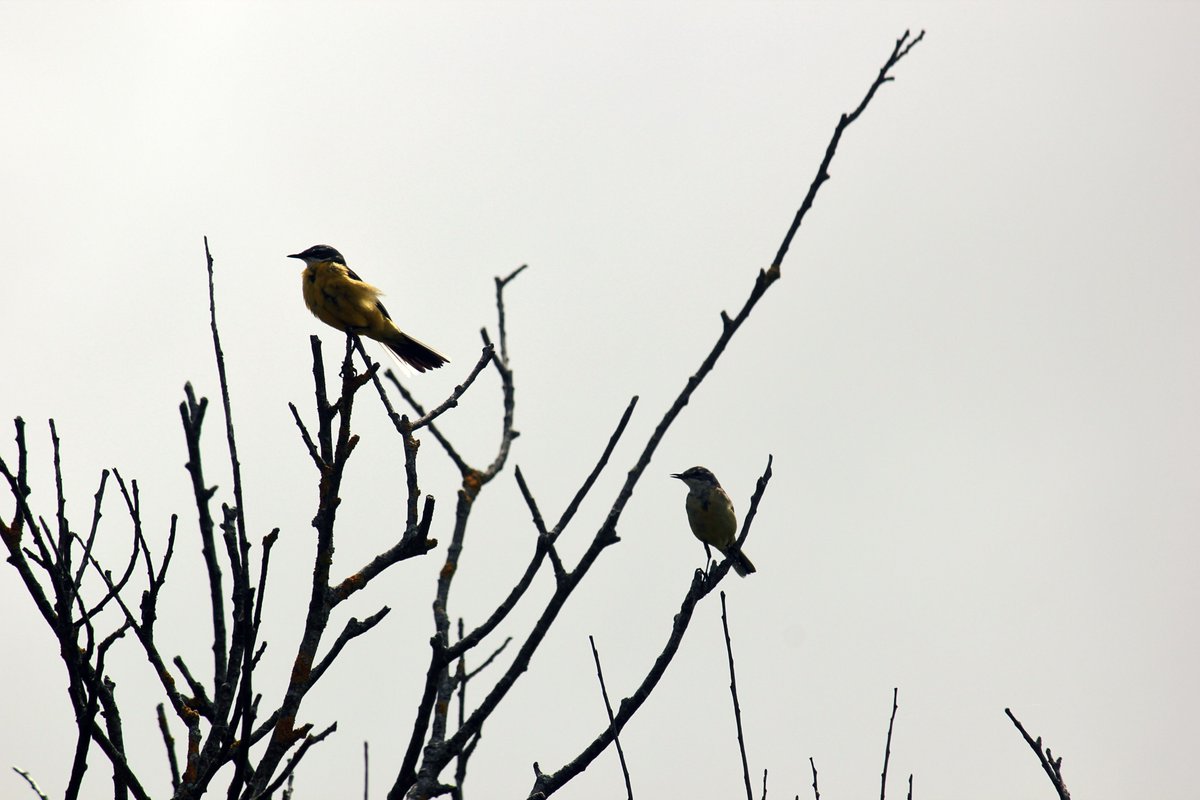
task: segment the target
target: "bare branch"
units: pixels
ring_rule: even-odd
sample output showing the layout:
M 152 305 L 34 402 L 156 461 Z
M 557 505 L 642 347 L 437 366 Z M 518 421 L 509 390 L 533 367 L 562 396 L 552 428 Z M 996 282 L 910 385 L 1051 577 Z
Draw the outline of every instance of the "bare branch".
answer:
M 600 659 L 593 636 L 589 635 L 589 639 L 596 667 L 596 671 L 603 699 L 620 765 L 626 787 L 628 800 L 633 800 L 633 793 L 627 764 L 615 725 L 615 719 L 603 677 Z
M 842 115 L 827 148 L 817 173 L 790 226 L 768 272 L 778 278 L 783 261 L 792 241 L 808 211 L 812 206 L 820 186 L 831 177 L 828 170 L 844 132 L 848 126 L 858 119 L 883 84 L 893 80 L 889 72 L 925 36 L 923 30 L 914 38 L 910 39 L 910 31 L 906 30 L 896 43 L 894 49 L 860 103 L 851 113 Z
M 171 784 L 173 792 L 178 789 L 180 782 L 180 775 L 178 761 L 175 751 L 175 740 L 170 731 L 164 705 L 160 702 L 156 708 L 158 724 L 166 750 L 171 777 Z
M 227 670 L 228 647 L 225 623 L 224 596 L 222 574 L 215 546 L 215 524 L 208 504 L 215 492 L 215 487 L 208 487 L 204 483 L 200 442 L 201 429 L 208 402 L 206 398 L 197 399 L 191 384 L 187 382 L 185 388 L 186 402 L 179 404 L 188 452 L 188 460 L 185 466 L 192 480 L 193 493 L 196 505 L 203 555 L 209 581 L 214 641 L 214 685 L 224 680 Z
M 498 658 L 512 641 L 512 636 L 506 638 L 479 666 L 463 675 L 461 682 L 465 682 L 470 680 L 479 674 Z
M 317 467 L 319 471 L 325 471 L 326 465 L 301 418 L 298 410 L 294 403 L 289 402 L 288 407 L 299 430 L 303 441 L 307 449 L 312 460 Z
M 885 754 L 881 779 L 881 800 L 885 800 L 887 774 L 890 757 L 890 748 L 892 737 L 894 721 L 898 707 L 897 701 L 898 697 L 898 686 L 893 691 L 893 705 L 890 718 L 885 747 Z
M 37 784 L 33 779 L 28 772 L 14 766 L 12 768 L 20 777 L 24 779 L 31 789 L 37 796 L 41 800 L 49 800 L 48 796 L 41 791 Z
M 549 558 L 557 581 L 562 584 L 566 577 L 566 571 L 555 546 L 553 539 L 546 530 L 544 521 L 536 502 L 518 465 L 515 469 L 515 478 L 522 495 L 531 513 L 533 522 L 538 532 L 539 542 L 544 548 L 546 554 Z
M 311 747 L 321 742 L 337 729 L 337 724 L 333 723 L 318 735 L 307 735 L 297 751 L 288 761 L 278 777 L 267 789 L 263 796 L 268 797 L 280 788 L 285 781 L 290 782 L 295 769 L 303 757 Z
M 499 625 L 515 606 L 531 583 L 546 554 L 545 541 L 539 540 L 540 545 L 523 574 L 507 597 L 483 623 L 449 649 L 447 656 L 452 659 L 474 646 Z M 637 397 L 633 397 L 628 405 L 596 464 L 563 514 L 551 535 L 550 540 L 556 539 L 571 518 L 609 459 L 627 426 L 637 402 Z
M 244 505 L 240 467 L 232 418 L 231 402 L 223 352 L 221 347 L 216 315 L 214 271 L 214 262 L 209 247 L 207 235 L 204 239 L 208 281 L 210 321 L 219 382 L 226 425 L 226 435 L 232 473 L 238 535 L 241 540 L 246 540 L 244 514 Z
M 502 294 L 505 287 L 522 272 L 527 268 L 528 264 L 523 264 L 507 276 L 503 278 L 497 277 L 495 279 L 498 314 L 498 330 L 500 342 L 500 358 L 504 363 L 508 363 L 507 337 L 505 311 Z
M 742 767 L 747 800 L 753 800 L 752 790 L 742 724 L 740 703 L 738 697 L 734 659 L 728 623 L 725 593 L 722 589 L 719 593 L 721 604 L 721 617 L 731 682 L 730 687 L 736 726 L 737 738 Z
M 430 432 L 443 448 L 462 476 L 466 476 L 473 472 L 471 468 L 457 451 L 453 445 L 434 423 L 430 422 L 425 425 Z M 384 374 L 409 405 L 422 417 L 426 415 L 425 409 L 400 381 L 393 371 L 389 370 Z
M 1048 746 L 1043 749 L 1041 736 L 1034 740 L 1010 709 L 1006 708 L 1005 713 L 1021 733 L 1026 742 L 1037 755 L 1043 769 L 1049 777 L 1057 792 L 1060 800 L 1070 800 L 1070 794 L 1065 784 L 1061 770 L 1062 757 L 1054 758 L 1052 752 Z
M 350 618 L 327 654 L 312 671 L 310 681 L 310 686 L 317 682 L 349 641 L 367 632 L 380 622 L 390 611 L 390 607 L 384 606 L 380 610 L 361 621 L 354 617 Z

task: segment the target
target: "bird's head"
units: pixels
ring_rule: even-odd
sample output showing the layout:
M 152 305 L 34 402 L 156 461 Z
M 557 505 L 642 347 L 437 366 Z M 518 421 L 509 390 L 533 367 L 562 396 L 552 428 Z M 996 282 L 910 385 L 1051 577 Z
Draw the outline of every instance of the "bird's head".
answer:
M 719 487 L 720 485 L 715 476 L 711 471 L 704 467 L 700 466 L 695 466 L 682 473 L 672 474 L 671 477 L 679 479 L 683 481 L 692 489 L 702 488 Z
M 319 244 L 311 247 L 299 253 L 289 255 L 286 257 L 299 259 L 310 265 L 318 263 L 329 262 L 345 265 L 345 261 L 342 255 L 334 248 L 327 245 Z

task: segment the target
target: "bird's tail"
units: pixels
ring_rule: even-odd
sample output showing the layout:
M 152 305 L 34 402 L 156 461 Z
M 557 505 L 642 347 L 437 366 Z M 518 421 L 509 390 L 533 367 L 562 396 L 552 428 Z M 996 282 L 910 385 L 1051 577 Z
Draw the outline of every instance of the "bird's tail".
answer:
M 448 359 L 427 345 L 397 330 L 384 343 L 399 359 L 419 372 L 438 368 L 447 363 Z
M 731 566 L 738 575 L 744 577 L 757 571 L 753 564 L 737 546 L 733 545 L 727 549 L 724 553 L 731 562 Z

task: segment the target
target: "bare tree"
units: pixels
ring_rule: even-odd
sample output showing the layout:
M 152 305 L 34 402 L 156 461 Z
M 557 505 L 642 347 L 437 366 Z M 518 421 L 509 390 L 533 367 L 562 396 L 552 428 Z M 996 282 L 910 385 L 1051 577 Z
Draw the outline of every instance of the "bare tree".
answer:
M 91 525 L 82 532 L 67 520 L 57 433 L 51 420 L 56 507 L 49 520 L 32 507 L 26 426 L 16 419 L 16 460 L 0 462 L 14 505 L 11 521 L 0 520 L 0 533 L 12 564 L 42 618 L 58 640 L 77 728 L 66 798 L 77 798 L 97 749 L 111 770 L 114 797 L 144 800 L 155 794 L 135 770 L 125 744 L 120 706 L 106 660 L 116 643 L 132 639 L 152 665 L 162 696 L 157 719 L 170 766 L 173 798 L 198 798 L 210 792 L 219 772 L 230 777 L 224 794 L 231 799 L 283 796 L 298 763 L 337 727 L 301 722 L 304 701 L 351 641 L 371 631 L 391 610 L 384 605 L 331 631 L 331 612 L 407 559 L 430 557 L 440 546 L 429 534 L 437 503 L 420 489 L 417 433 L 428 432 L 460 472 L 453 526 L 435 589 L 432 633 L 420 698 L 387 798 L 460 796 L 482 727 L 519 681 L 567 603 L 608 548 L 617 543 L 622 516 L 661 440 L 769 288 L 781 277 L 784 257 L 825 180 L 843 134 L 861 116 L 900 60 L 924 37 L 903 33 L 858 105 L 839 119 L 817 172 L 770 266 L 757 272 L 747 297 L 735 316 L 722 311 L 716 340 L 649 436 L 579 559 L 568 564 L 557 548 L 624 434 L 639 400 L 632 397 L 574 496 L 553 522 L 547 520 L 520 468 L 512 470 L 536 532 L 526 566 L 508 593 L 476 627 L 452 629 L 451 596 L 477 496 L 506 469 L 514 437 L 515 392 L 506 334 L 504 292 L 525 267 L 495 281 L 497 320 L 495 340 L 484 328 L 479 359 L 459 387 L 433 409 L 424 409 L 395 375 L 372 363 L 355 336 L 347 336 L 336 379 L 330 383 L 321 341 L 311 338 L 315 405 L 307 414 L 290 405 L 299 435 L 318 474 L 313 568 L 307 612 L 289 673 L 283 680 L 258 668 L 263 652 L 263 604 L 277 529 L 255 539 L 247 529 L 235 429 L 217 319 L 212 257 L 206 242 L 211 329 L 220 387 L 227 455 L 232 471 L 232 495 L 216 507 L 216 489 L 206 480 L 201 440 L 210 404 L 187 386 L 180 411 L 189 457 L 187 464 L 207 579 L 213 662 L 201 671 L 162 649 L 155 637 L 159 599 L 175 551 L 177 518 L 173 517 L 163 544 L 143 530 L 137 482 L 105 470 L 95 492 Z M 404 525 L 390 545 L 346 576 L 331 573 L 342 482 L 359 440 L 351 425 L 362 391 L 370 386 L 402 442 L 407 492 Z M 535 762 L 530 798 L 547 798 L 586 769 L 616 738 L 660 682 L 683 640 L 696 606 L 720 586 L 730 567 L 728 560 L 693 575 L 666 640 L 634 691 L 618 703 L 607 724 L 569 762 L 546 772 Z M 499 375 L 502 432 L 490 464 L 472 465 L 436 422 L 455 407 L 483 370 L 491 368 Z M 536 575 L 550 571 L 555 586 L 505 667 L 477 691 L 479 699 L 468 712 L 466 688 L 482 682 L 481 672 L 511 641 L 496 642 L 496 630 L 525 598 Z M 128 557 L 114 570 L 93 555 L 104 502 L 113 481 L 132 531 Z M 738 545 L 747 539 L 772 475 L 769 455 L 743 519 Z M 466 658 L 484 652 L 480 666 L 468 672 Z M 264 694 L 282 698 L 274 709 L 261 706 Z M 394 393 L 411 409 L 396 411 Z M 743 773 L 750 794 L 749 767 L 743 756 Z

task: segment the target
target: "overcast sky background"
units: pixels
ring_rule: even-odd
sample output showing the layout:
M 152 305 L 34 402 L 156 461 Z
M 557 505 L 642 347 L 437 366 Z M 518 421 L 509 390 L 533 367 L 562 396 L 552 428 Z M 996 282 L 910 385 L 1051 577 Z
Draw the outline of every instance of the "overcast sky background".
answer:
M 268 668 L 285 678 L 306 603 L 316 477 L 285 404 L 312 416 L 309 334 L 320 333 L 332 358 L 343 340 L 304 310 L 293 251 L 328 242 L 383 290 L 400 326 L 451 356 L 451 367 L 409 381 L 421 398 L 435 403 L 465 376 L 495 315 L 493 277 L 530 263 L 506 295 L 520 437 L 512 449 L 548 517 L 556 517 L 594 461 L 632 394 L 642 397 L 630 429 L 563 549 L 570 564 L 592 534 L 650 431 L 718 335 L 720 310 L 736 311 L 775 252 L 842 112 L 854 108 L 905 28 L 928 32 L 851 130 L 775 284 L 664 441 L 622 519 L 620 544 L 606 551 L 515 691 L 486 729 L 466 785 L 471 797 L 525 797 L 535 761 L 549 771 L 569 760 L 606 724 L 586 636 L 596 636 L 613 701 L 631 692 L 660 649 L 701 553 L 683 520 L 684 487 L 666 476 L 699 463 L 713 469 L 743 512 L 770 453 L 775 473 L 746 548 L 760 573 L 726 581 L 753 782 L 768 768 L 770 796 L 811 796 L 810 755 L 827 798 L 875 795 L 893 687 L 900 687 L 889 796 L 902 798 L 911 772 L 917 798 L 1053 797 L 1051 785 L 1003 711 L 1007 705 L 1059 755 L 1077 798 L 1194 798 L 1199 688 L 1200 330 L 1200 57 L 1197 3 L 689 3 L 253 4 L 0 3 L 0 223 L 5 253 L 0 418 L 30 423 L 35 508 L 54 516 L 46 418 L 57 420 L 73 524 L 84 530 L 101 468 L 138 478 L 149 535 L 161 554 L 170 513 L 181 513 L 181 539 L 159 621 L 163 645 L 204 673 L 209 628 L 177 406 L 186 380 L 216 398 L 201 237 L 210 239 L 253 537 L 282 528 L 268 591 Z M 391 785 L 427 658 L 432 590 L 450 533 L 456 475 L 432 438 L 424 437 L 422 487 L 438 497 L 437 552 L 387 573 L 334 620 L 394 607 L 384 624 L 349 648 L 303 709 L 302 720 L 340 728 L 300 766 L 296 798 L 358 796 L 361 742 L 371 741 L 373 797 Z M 674 665 L 622 737 L 637 797 L 736 797 L 741 790 L 716 596 L 702 604 Z M 0 764 L 28 769 L 52 796 L 62 794 L 75 734 L 56 648 L 11 568 L 1 569 Z M 334 575 L 345 575 L 391 541 L 403 508 L 400 446 L 375 402 L 360 402 L 354 423 L 363 440 L 348 474 Z M 533 531 L 509 470 L 478 501 L 450 612 L 477 623 L 517 577 L 533 545 Z M 168 792 L 152 676 L 130 640 L 113 663 L 131 753 L 158 797 Z M 472 464 L 491 462 L 499 428 L 498 382 L 489 374 L 444 424 Z M 624 789 L 611 751 L 561 796 L 617 797 Z M 209 477 L 230 498 L 215 405 L 207 436 Z M 124 553 L 129 529 L 110 493 L 104 547 Z M 86 796 L 110 796 L 108 770 L 95 753 Z M 521 637 L 550 580 L 500 634 Z M 0 796 L 29 796 L 17 775 L 4 772 Z M 0 453 L 15 459 L 10 427 Z

